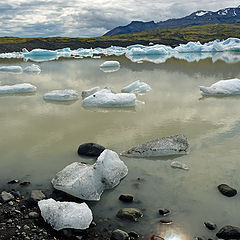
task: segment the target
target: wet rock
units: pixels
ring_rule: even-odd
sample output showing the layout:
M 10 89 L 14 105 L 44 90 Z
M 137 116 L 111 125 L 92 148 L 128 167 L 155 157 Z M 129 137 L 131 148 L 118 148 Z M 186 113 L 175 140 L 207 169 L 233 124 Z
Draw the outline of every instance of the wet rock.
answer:
M 128 240 L 129 238 L 129 237 L 128 233 L 125 232 L 119 229 L 117 229 L 113 231 L 111 236 L 111 240 Z
M 23 181 L 25 182 L 21 182 L 20 185 L 23 186 L 27 186 L 31 183 L 28 181 Z
M 162 209 L 159 209 L 159 214 L 162 216 L 168 216 L 170 214 L 170 210 L 164 208 L 160 208 Z
M 40 190 L 32 190 L 31 193 L 31 200 L 32 200 L 36 202 L 37 202 L 44 199 L 45 198 L 46 198 L 45 194 Z
M 121 196 L 120 194 L 119 200 L 123 201 L 124 202 L 132 202 L 134 197 L 132 196 L 134 195 L 128 194 L 122 194 Z
M 39 213 L 33 211 L 29 213 L 28 216 L 29 218 L 34 219 L 35 219 L 39 217 Z
M 8 204 L 8 205 L 13 206 L 14 204 L 14 202 L 13 201 L 9 201 Z
M 216 224 L 209 221 L 205 222 L 204 223 L 204 224 L 206 227 L 207 228 L 210 230 L 214 230 L 218 227 L 217 226 Z
M 10 201 L 15 199 L 14 198 L 14 197 L 11 193 L 4 191 L 1 193 L 1 198 L 3 201 L 4 202 Z
M 229 226 L 225 226 L 219 230 L 219 231 L 216 235 L 218 238 L 223 239 L 240 239 L 240 228 L 238 227 L 234 227 L 236 226 L 227 225 Z
M 143 214 L 139 209 L 133 208 L 124 208 L 120 210 L 119 210 L 117 214 L 118 219 L 119 218 L 128 220 L 133 221 L 139 221 L 142 216 L 143 218 Z
M 171 220 L 161 220 L 158 222 L 162 223 L 160 224 L 169 225 L 173 223 L 173 221 Z
M 98 157 L 105 149 L 106 148 L 98 144 L 94 143 L 83 143 L 85 144 L 81 144 L 78 149 L 78 154 L 81 155 L 90 156 L 94 156 Z
M 15 184 L 21 182 L 19 180 L 15 179 L 10 181 L 9 180 L 8 184 Z
M 157 235 L 152 235 L 149 240 L 163 240 L 165 239 Z
M 139 237 L 138 233 L 134 232 L 135 231 L 130 231 L 132 232 L 128 232 L 130 233 L 128 234 L 130 238 L 138 239 Z
M 231 187 L 226 184 L 222 184 L 218 186 L 218 190 L 224 195 L 228 197 L 232 197 L 236 195 L 237 194 L 237 190 Z
M 132 157 L 151 157 L 164 156 L 171 155 L 186 154 L 188 150 L 189 145 L 187 141 L 187 138 L 183 135 L 175 135 L 177 136 L 172 136 L 160 138 L 150 141 L 140 145 L 134 147 L 128 150 L 121 153 L 121 155 Z

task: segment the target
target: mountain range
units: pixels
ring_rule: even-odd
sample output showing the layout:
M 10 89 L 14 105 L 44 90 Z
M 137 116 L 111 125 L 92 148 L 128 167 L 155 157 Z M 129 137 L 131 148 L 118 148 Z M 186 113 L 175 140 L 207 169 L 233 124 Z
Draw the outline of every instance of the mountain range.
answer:
M 146 22 L 140 21 L 133 21 L 129 24 L 125 26 L 119 26 L 111 30 L 104 34 L 104 36 L 107 36 L 119 34 L 125 34 L 139 32 L 148 30 L 159 29 L 166 29 L 183 27 L 190 26 L 198 25 L 215 24 L 240 24 L 240 6 L 234 8 L 229 8 L 221 9 L 215 12 L 209 11 L 199 10 L 187 16 L 181 18 L 177 18 L 169 19 L 165 21 L 161 21 L 156 23 L 153 21 Z

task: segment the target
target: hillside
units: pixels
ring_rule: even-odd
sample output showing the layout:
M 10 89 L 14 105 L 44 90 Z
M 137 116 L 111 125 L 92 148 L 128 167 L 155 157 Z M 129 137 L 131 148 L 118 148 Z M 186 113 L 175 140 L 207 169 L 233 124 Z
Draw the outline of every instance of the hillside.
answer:
M 178 45 L 182 43 L 186 43 L 190 41 L 199 41 L 202 43 L 208 42 L 217 39 L 221 40 L 226 39 L 232 37 L 240 38 L 240 25 L 218 24 L 213 25 L 193 26 L 182 28 L 177 28 L 157 30 L 145 31 L 137 33 L 129 34 L 123 34 L 110 36 L 106 36 L 93 38 L 67 38 L 63 37 L 45 38 L 27 38 L 5 37 L 0 38 L 0 52 L 6 52 L 21 51 L 23 47 L 29 50 L 36 48 L 50 49 L 53 50 L 69 47 L 72 49 L 83 48 L 91 48 L 100 47 L 104 48 L 109 47 L 112 45 L 125 47 L 134 44 L 140 44 L 147 45 L 151 42 L 157 44 L 161 44 L 168 45 L 173 47 Z

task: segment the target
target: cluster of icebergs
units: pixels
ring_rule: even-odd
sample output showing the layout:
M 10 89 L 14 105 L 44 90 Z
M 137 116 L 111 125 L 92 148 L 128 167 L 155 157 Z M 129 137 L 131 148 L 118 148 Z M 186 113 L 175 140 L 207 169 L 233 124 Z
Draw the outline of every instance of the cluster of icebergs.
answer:
M 64 57 L 85 58 L 83 57 L 100 58 L 102 55 L 107 56 L 119 56 L 124 55 L 132 61 L 134 62 L 149 61 L 155 63 L 161 63 L 172 57 L 180 59 L 184 59 L 191 62 L 194 61 L 198 61 L 201 59 L 212 57 L 213 61 L 220 59 L 227 62 L 235 62 L 240 60 L 238 56 L 234 55 L 234 52 L 240 52 L 240 39 L 236 38 L 229 38 L 223 41 L 217 40 L 202 44 L 199 42 L 190 42 L 186 44 L 181 44 L 174 48 L 164 45 L 158 45 L 160 44 L 146 46 L 138 44 L 133 45 L 126 47 L 122 47 L 112 46 L 108 48 L 101 48 L 87 49 L 81 48 L 74 50 L 67 48 L 56 50 L 34 49 L 31 51 L 24 49 L 20 52 L 6 53 L 0 54 L 0 58 L 23 58 L 26 60 L 31 60 L 37 62 L 56 60 L 60 57 Z

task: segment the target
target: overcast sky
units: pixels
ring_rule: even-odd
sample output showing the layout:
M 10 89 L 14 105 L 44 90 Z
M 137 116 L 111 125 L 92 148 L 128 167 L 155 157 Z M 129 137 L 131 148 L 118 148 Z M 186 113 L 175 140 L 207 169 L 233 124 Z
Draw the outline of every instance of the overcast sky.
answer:
M 238 0 L 194 0 L 170 0 L 166 1 L 160 0 L 113 0 L 111 1 L 93 0 L 8 0 L 0 0 L 0 36 L 36 37 L 58 36 L 79 37 L 99 36 L 119 25 L 125 25 L 134 20 L 149 21 L 153 20 L 156 22 L 163 20 L 182 17 L 198 10 L 208 10 L 215 11 L 222 8 L 231 7 L 237 7 L 240 3 Z

